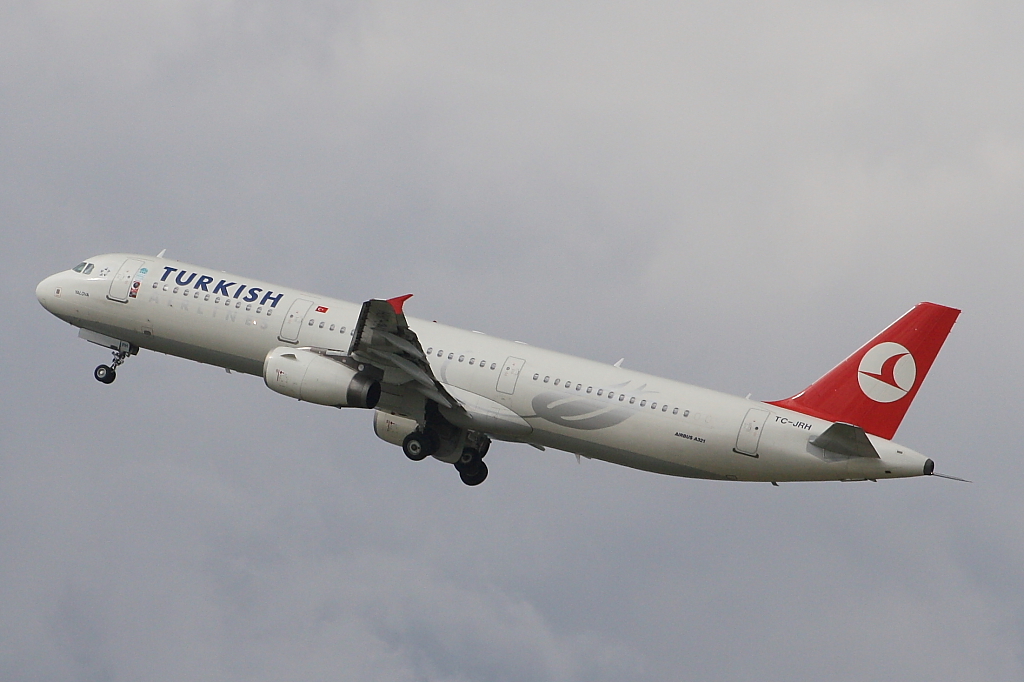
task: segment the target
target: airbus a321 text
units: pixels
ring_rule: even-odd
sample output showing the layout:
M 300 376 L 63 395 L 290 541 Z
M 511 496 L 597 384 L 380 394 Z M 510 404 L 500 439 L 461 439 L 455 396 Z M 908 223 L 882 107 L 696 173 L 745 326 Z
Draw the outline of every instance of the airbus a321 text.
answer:
M 431 457 L 454 465 L 466 485 L 479 485 L 489 473 L 484 460 L 492 440 L 526 443 L 658 473 L 694 478 L 749 481 L 873 480 L 934 474 L 934 461 L 891 440 L 960 312 L 934 303 L 920 303 L 805 390 L 792 397 L 774 402 L 757 402 L 655 376 L 405 316 L 403 306 L 409 296 L 355 304 L 168 259 L 128 254 L 100 255 L 43 280 L 37 287 L 37 299 L 52 314 L 78 328 L 80 338 L 114 350 L 113 363 L 96 367 L 94 378 L 109 385 L 126 359 L 143 348 L 262 377 L 268 388 L 289 397 L 321 405 L 372 410 L 376 434 L 416 461 Z

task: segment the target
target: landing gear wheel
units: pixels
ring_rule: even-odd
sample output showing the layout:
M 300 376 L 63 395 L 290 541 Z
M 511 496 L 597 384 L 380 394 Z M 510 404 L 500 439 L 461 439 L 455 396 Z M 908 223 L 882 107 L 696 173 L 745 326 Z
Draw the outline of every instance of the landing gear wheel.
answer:
M 468 486 L 475 486 L 480 484 L 487 478 L 488 472 L 488 468 L 484 462 L 478 461 L 475 469 L 469 470 L 460 470 L 460 477 L 464 484 Z
M 116 379 L 116 372 L 114 368 L 104 365 L 99 365 L 94 371 L 94 378 L 104 384 L 110 384 Z
M 455 468 L 461 473 L 465 471 L 472 472 L 481 462 L 481 456 L 477 450 L 470 448 L 465 448 L 459 460 L 454 463 Z
M 435 439 L 428 433 L 415 431 L 411 433 L 404 439 L 402 447 L 405 454 L 410 460 L 417 461 L 421 461 L 436 451 Z

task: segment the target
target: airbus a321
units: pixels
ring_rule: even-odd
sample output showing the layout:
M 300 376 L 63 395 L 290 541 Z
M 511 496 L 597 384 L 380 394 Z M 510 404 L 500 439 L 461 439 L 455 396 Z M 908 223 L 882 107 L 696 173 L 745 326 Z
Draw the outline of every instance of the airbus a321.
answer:
M 371 410 L 377 437 L 401 447 L 410 460 L 436 459 L 453 465 L 466 485 L 479 485 L 489 473 L 484 459 L 493 440 L 524 443 L 657 473 L 693 478 L 763 482 L 886 479 L 934 474 L 934 461 L 891 440 L 961 311 L 932 303 L 920 303 L 802 392 L 784 400 L 758 402 L 643 373 L 406 316 L 403 307 L 409 295 L 355 304 L 161 257 L 107 253 L 44 279 L 37 287 L 37 299 L 51 313 L 79 329 L 79 337 L 114 351 L 112 363 L 95 368 L 95 379 L 110 385 L 123 362 L 143 348 L 262 377 L 267 387 L 290 398 L 325 406 Z

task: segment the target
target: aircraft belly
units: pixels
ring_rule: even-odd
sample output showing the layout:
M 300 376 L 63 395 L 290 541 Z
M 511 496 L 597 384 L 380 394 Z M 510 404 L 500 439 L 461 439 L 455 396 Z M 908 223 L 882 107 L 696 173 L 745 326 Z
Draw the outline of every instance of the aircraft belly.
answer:
M 719 474 L 680 462 L 609 445 L 599 443 L 549 431 L 536 431 L 530 441 L 544 446 L 608 462 L 650 472 L 692 478 L 728 480 L 729 476 Z

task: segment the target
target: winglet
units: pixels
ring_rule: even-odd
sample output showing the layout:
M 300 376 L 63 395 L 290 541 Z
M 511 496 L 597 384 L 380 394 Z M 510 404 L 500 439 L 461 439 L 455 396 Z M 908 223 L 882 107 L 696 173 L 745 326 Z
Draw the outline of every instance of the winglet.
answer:
M 396 315 L 400 315 L 403 314 L 403 308 L 404 302 L 413 296 L 413 294 L 408 294 L 406 295 L 392 298 L 387 300 L 394 310 Z

